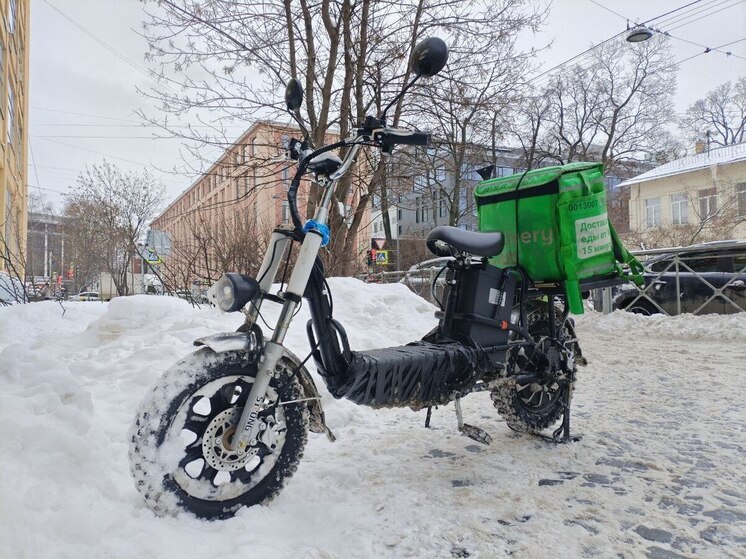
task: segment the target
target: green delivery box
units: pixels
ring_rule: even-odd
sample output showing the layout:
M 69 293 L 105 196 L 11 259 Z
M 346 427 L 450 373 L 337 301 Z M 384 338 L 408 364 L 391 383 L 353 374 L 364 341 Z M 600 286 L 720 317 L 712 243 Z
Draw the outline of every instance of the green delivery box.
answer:
M 534 282 L 561 282 L 564 286 L 571 312 L 583 313 L 579 280 L 624 275 L 618 261 L 630 265 L 632 273 L 628 278 L 640 283 L 641 266 L 622 246 L 608 220 L 602 164 L 593 163 L 574 163 L 569 165 L 541 168 L 507 177 L 482 181 L 475 189 L 480 231 L 501 231 L 505 236 L 505 247 L 502 253 L 491 260 L 492 264 L 502 268 L 520 265 Z

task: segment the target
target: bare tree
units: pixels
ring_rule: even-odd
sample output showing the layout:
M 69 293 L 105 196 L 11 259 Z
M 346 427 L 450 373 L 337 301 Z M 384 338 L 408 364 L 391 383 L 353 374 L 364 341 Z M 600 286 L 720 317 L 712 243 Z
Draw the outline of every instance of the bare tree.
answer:
M 673 138 L 665 128 L 673 119 L 672 95 L 675 89 L 676 67 L 673 63 L 666 37 L 656 37 L 643 43 L 631 44 L 620 38 L 608 42 L 594 50 L 590 62 L 575 66 L 550 78 L 540 96 L 530 98 L 518 117 L 523 124 L 517 132 L 529 141 L 523 140 L 524 159 L 529 169 L 538 162 L 549 160 L 561 164 L 577 161 L 600 161 L 610 170 L 629 161 L 660 158 L 671 149 Z
M 89 274 L 105 271 L 110 274 L 119 295 L 128 295 L 130 290 L 128 276 L 131 271 L 131 263 L 137 252 L 137 244 L 144 236 L 148 224 L 154 216 L 162 199 L 163 186 L 155 181 L 146 169 L 140 173 L 123 171 L 113 164 L 104 161 L 101 165 L 93 165 L 78 176 L 76 191 L 67 197 L 63 214 L 66 219 L 66 231 L 71 242 L 74 260 L 80 266 L 90 266 Z
M 224 271 L 232 271 L 252 275 L 256 274 L 260 266 L 274 224 L 255 221 L 252 213 L 247 210 L 238 211 L 231 208 L 217 208 L 219 209 L 191 212 L 183 217 L 188 234 L 184 238 L 174 239 L 171 246 L 171 254 L 165 259 L 158 273 L 167 292 L 190 291 L 195 284 L 210 285 L 219 278 Z
M 25 279 L 26 258 L 24 249 L 26 240 L 22 238 L 21 222 L 12 213 L 8 212 L 0 223 L 0 307 L 14 303 L 23 303 L 28 302 L 30 298 Z
M 254 3 L 219 0 L 196 2 L 189 0 L 162 0 L 152 3 L 144 32 L 150 44 L 149 58 L 163 79 L 163 87 L 149 93 L 169 116 L 192 116 L 203 128 L 173 126 L 173 119 L 157 119 L 169 132 L 193 140 L 194 156 L 201 147 L 230 145 L 230 136 L 224 124 L 245 122 L 261 115 L 276 117 L 282 114 L 282 90 L 289 77 L 299 78 L 306 87 L 304 110 L 313 132 L 313 143 L 321 145 L 330 133 L 343 138 L 370 113 L 378 113 L 410 77 L 409 56 L 417 41 L 428 35 L 439 35 L 461 48 L 457 56 L 468 56 L 469 37 L 474 42 L 484 35 L 495 39 L 490 53 L 499 53 L 501 46 L 511 46 L 524 10 L 532 10 L 532 4 L 524 0 L 450 2 L 415 0 L 373 2 L 369 0 L 323 0 L 319 3 L 280 1 Z M 332 249 L 327 255 L 330 273 L 344 274 L 350 270 L 349 255 L 357 252 L 355 241 L 371 196 L 380 193 L 387 205 L 385 166 L 376 166 L 358 171 L 363 183 L 351 183 L 351 176 L 337 185 L 336 199 L 348 203 L 351 184 L 356 195 L 346 217 L 331 213 Z M 396 126 L 408 113 L 401 100 L 389 116 L 389 126 Z M 319 200 L 319 191 L 312 185 L 305 213 L 312 213 Z
M 706 141 L 707 145 L 724 146 L 746 142 L 746 76 L 742 76 L 734 83 L 729 81 L 720 85 L 708 93 L 704 99 L 700 99 L 691 105 L 680 122 L 681 128 L 692 142 Z

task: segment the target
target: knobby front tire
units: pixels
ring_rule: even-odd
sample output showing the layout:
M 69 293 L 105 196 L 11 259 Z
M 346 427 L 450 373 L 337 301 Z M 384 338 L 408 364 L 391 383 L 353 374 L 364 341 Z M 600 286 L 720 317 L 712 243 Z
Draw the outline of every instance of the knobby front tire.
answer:
M 303 399 L 303 390 L 292 370 L 292 363 L 284 358 L 280 362 L 279 373 L 273 378 L 258 418 L 262 430 L 244 450 L 233 450 L 224 443 L 232 441 L 233 432 L 257 372 L 256 357 L 236 352 L 216 353 L 205 347 L 175 365 L 159 379 L 141 403 L 131 430 L 129 454 L 130 468 L 137 488 L 150 508 L 160 515 L 188 512 L 205 519 L 220 519 L 233 516 L 240 508 L 270 502 L 296 470 L 307 440 L 309 414 L 306 402 L 292 402 Z

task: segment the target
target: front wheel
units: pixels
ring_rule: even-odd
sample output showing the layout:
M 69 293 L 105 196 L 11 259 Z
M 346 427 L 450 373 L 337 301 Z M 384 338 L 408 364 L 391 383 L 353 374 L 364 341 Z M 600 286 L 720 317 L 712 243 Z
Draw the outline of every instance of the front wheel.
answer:
M 234 352 L 216 353 L 205 347 L 178 363 L 164 374 L 141 404 L 130 432 L 130 468 L 138 489 L 149 507 L 160 515 L 188 511 L 201 518 L 214 519 L 231 517 L 239 508 L 268 502 L 276 495 L 296 469 L 306 443 L 309 423 L 308 407 L 302 402 L 303 391 L 296 376 L 292 374 L 292 364 L 287 358 L 280 361 L 279 373 L 273 378 L 258 417 L 260 430 L 258 436 L 246 448 L 233 450 L 225 443 L 230 442 L 257 372 L 255 356 Z

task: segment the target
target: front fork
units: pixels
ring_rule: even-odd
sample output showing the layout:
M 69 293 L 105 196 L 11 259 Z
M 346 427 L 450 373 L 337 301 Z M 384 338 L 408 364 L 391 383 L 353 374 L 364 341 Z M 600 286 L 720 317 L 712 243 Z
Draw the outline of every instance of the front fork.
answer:
M 258 428 L 257 419 L 272 377 L 280 372 L 278 365 L 284 353 L 283 343 L 294 313 L 300 303 L 322 243 L 322 235 L 314 231 L 309 231 L 302 242 L 298 257 L 284 295 L 284 300 L 279 319 L 272 336 L 265 344 L 253 385 L 236 428 L 236 435 L 230 444 L 231 448 L 241 451 L 256 439 Z M 279 233 L 273 233 L 271 244 L 274 250 L 275 259 L 272 255 L 273 249 L 268 251 L 260 270 L 260 285 L 262 292 L 268 292 L 271 287 L 290 238 Z M 258 314 L 260 302 L 247 313 L 247 321 L 255 320 Z M 275 241 L 282 245 L 274 245 Z

